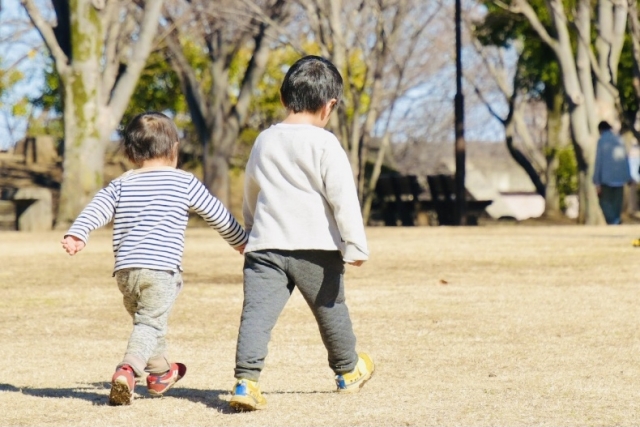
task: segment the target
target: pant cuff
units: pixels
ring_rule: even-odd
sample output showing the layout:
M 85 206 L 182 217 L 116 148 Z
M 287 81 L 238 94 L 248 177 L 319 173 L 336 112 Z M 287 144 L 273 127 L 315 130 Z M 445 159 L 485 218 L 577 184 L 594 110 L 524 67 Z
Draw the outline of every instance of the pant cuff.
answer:
M 138 377 L 143 377 L 147 375 L 145 371 L 146 366 L 146 362 L 141 358 L 135 355 L 130 354 L 126 354 L 121 363 L 116 367 L 119 368 L 125 365 L 128 365 L 132 367 L 137 378 Z
M 166 356 L 162 355 L 163 356 L 156 356 L 149 359 L 146 365 L 145 371 L 150 374 L 161 375 L 167 372 L 171 369 L 171 363 L 167 360 Z

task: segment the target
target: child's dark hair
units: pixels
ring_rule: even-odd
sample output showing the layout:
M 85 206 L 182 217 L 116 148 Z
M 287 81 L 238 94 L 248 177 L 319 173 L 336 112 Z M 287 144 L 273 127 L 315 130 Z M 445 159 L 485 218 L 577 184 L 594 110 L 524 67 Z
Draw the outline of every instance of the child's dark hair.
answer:
M 147 112 L 138 115 L 132 119 L 125 129 L 124 134 L 123 145 L 125 153 L 129 160 L 138 165 L 147 160 L 158 158 L 163 158 L 172 159 L 176 154 L 174 150 L 175 143 L 179 141 L 179 137 L 177 128 L 172 120 L 164 114 L 157 112 Z
M 608 131 L 612 129 L 612 126 L 606 121 L 601 121 L 600 123 L 599 121 L 598 128 L 599 132 L 603 132 Z
M 319 56 L 305 56 L 294 63 L 288 71 L 280 89 L 281 98 L 285 108 L 295 113 L 304 112 L 317 112 L 334 98 L 338 103 L 342 97 L 343 87 L 343 81 L 338 69 L 329 61 Z

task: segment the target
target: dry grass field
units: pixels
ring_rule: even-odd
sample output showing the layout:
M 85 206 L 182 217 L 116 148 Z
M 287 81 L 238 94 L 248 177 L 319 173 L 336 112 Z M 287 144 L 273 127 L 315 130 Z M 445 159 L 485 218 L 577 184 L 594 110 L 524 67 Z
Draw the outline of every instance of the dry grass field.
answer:
M 242 301 L 241 260 L 211 229 L 188 229 L 184 263 L 186 284 L 170 319 L 170 355 L 189 366 L 188 374 L 165 398 L 153 399 L 139 386 L 133 406 L 108 407 L 109 379 L 125 348 L 131 326 L 113 278 L 109 230 L 94 232 L 86 250 L 71 258 L 59 247 L 60 233 L 33 234 L 0 232 L 0 425 L 23 426 L 404 426 L 450 425 L 497 426 L 545 425 L 560 426 L 640 425 L 640 248 L 632 248 L 631 241 L 640 235 L 640 225 L 615 227 L 512 226 L 464 228 L 368 228 L 372 258 L 362 268 L 347 268 L 347 293 L 360 350 L 369 351 L 377 363 L 377 374 L 358 395 L 333 394 L 333 381 L 316 325 L 300 294 L 295 292 L 275 328 L 261 383 L 270 407 L 263 412 L 233 413 L 227 406 L 233 381 L 235 341 Z

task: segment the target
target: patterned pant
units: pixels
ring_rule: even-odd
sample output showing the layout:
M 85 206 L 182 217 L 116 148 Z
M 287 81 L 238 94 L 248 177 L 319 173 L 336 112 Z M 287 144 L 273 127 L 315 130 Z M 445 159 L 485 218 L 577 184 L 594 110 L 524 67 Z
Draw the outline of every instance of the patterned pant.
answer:
M 129 365 L 133 368 L 137 376 L 143 376 L 147 373 L 163 374 L 171 368 L 165 354 L 167 345 L 165 339 L 167 331 L 167 323 L 169 315 L 182 286 L 182 277 L 180 273 L 175 272 L 133 268 L 116 271 L 116 279 L 120 290 L 123 295 L 124 306 L 133 319 L 133 330 L 129 339 L 128 346 L 123 361 L 117 366 Z

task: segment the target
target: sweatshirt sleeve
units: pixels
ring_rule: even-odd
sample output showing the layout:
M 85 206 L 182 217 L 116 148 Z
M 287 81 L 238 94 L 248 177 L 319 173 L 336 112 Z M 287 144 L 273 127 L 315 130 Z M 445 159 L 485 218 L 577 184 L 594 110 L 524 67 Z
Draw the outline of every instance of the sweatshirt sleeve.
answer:
M 344 262 L 349 262 L 368 259 L 369 255 L 363 221 L 356 189 L 350 165 L 345 152 L 337 140 L 328 145 L 321 161 L 321 168 L 325 189 L 325 194 L 328 202 L 332 209 L 342 240 L 347 244 L 343 256 Z
M 214 197 L 194 175 L 189 185 L 188 195 L 190 207 L 207 222 L 208 225 L 214 229 L 233 247 L 237 247 L 247 242 L 247 235 L 243 229 L 233 216 L 218 199 Z
M 86 245 L 90 232 L 107 224 L 112 220 L 119 197 L 119 187 L 113 180 L 108 186 L 100 190 L 83 210 L 65 235 L 70 235 L 82 240 Z
M 260 188 L 253 178 L 253 174 L 255 169 L 255 164 L 253 160 L 253 149 L 246 166 L 245 173 L 243 204 L 243 216 L 246 233 L 250 235 L 253 227 L 256 205 Z

